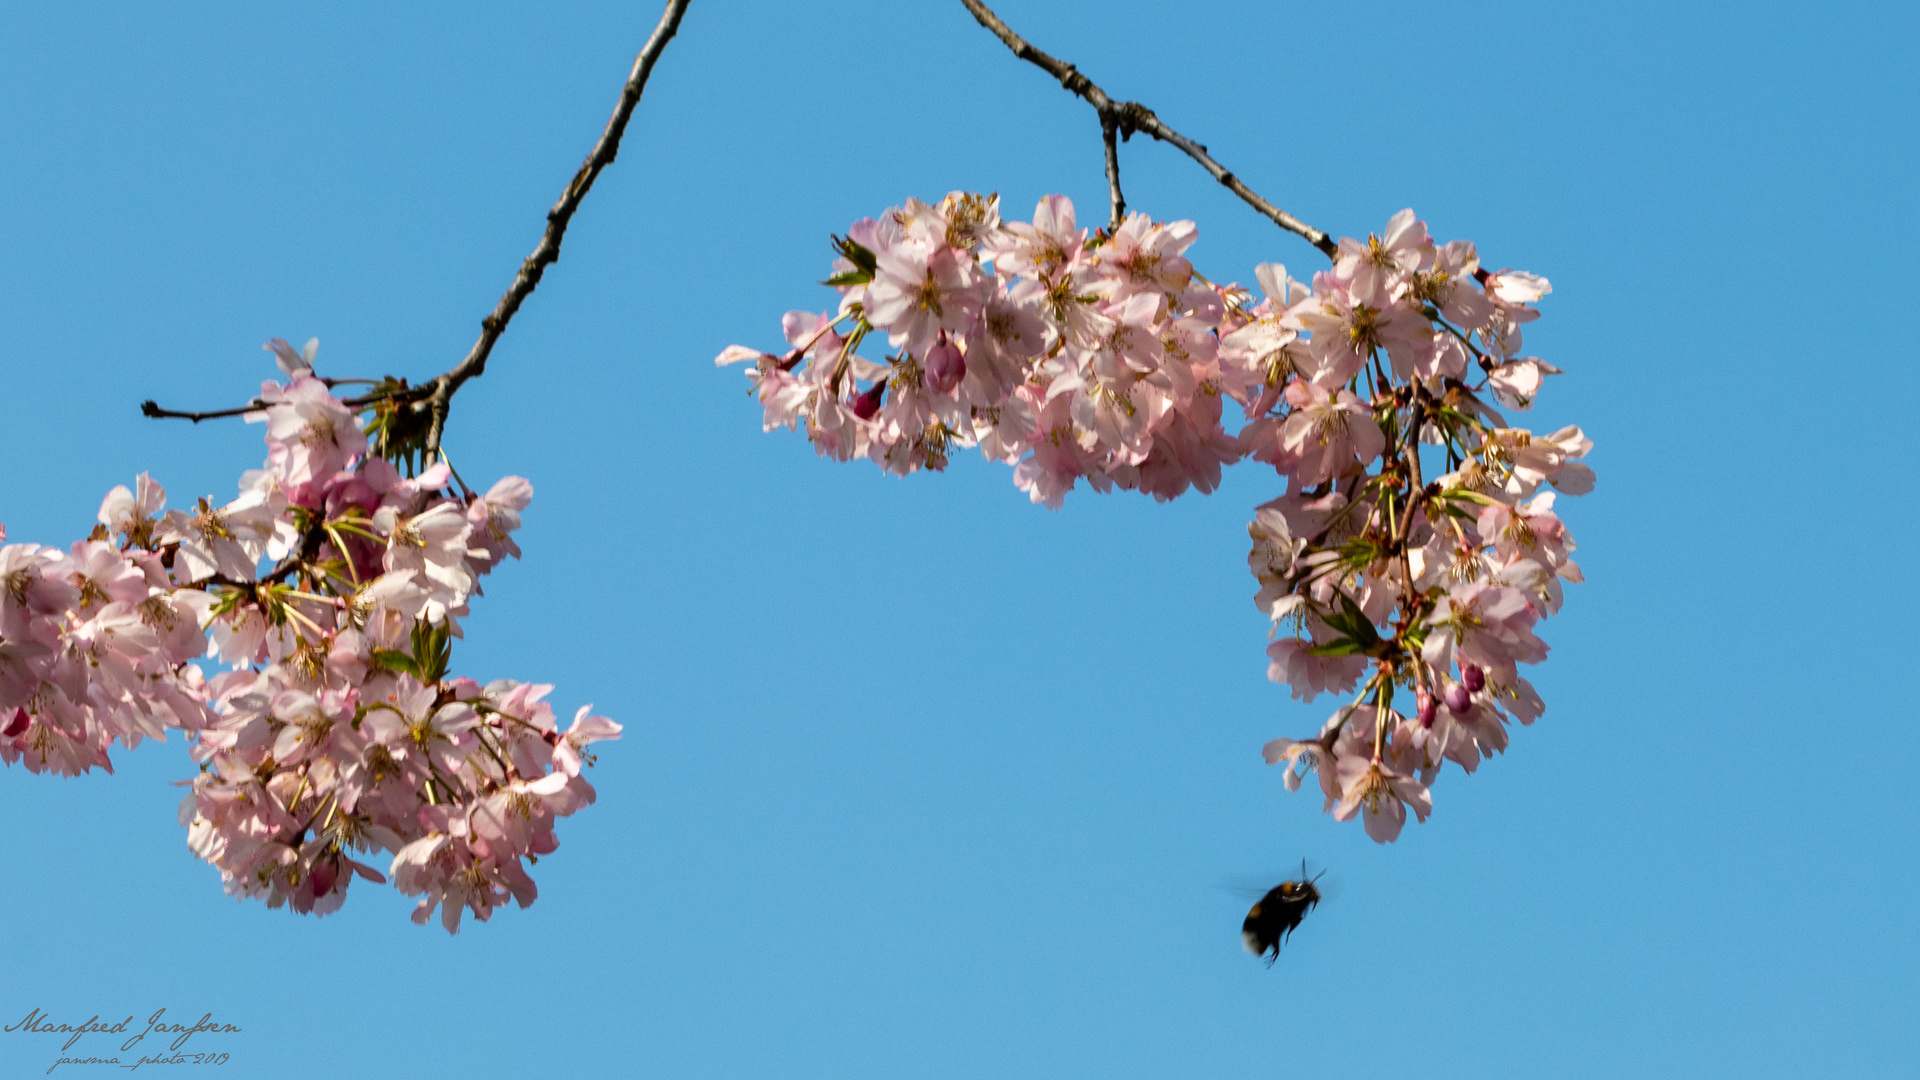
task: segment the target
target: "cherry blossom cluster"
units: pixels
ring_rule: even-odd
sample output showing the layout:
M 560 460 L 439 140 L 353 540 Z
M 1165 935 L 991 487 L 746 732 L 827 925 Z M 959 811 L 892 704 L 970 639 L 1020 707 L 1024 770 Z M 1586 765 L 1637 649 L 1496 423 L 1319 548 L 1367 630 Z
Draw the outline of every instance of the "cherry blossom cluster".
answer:
M 129 558 L 111 544 L 95 540 L 75 543 L 69 553 L 28 543 L 0 546 L 0 758 L 10 764 L 22 759 L 30 770 L 76 775 L 95 767 L 112 769 L 106 750 L 115 741 L 130 748 L 171 728 L 198 728 L 214 719 L 204 701 L 204 677 L 190 662 L 206 652 L 206 639 L 200 631 L 206 594 L 177 588 L 157 556 Z
M 1384 233 L 1340 241 L 1333 266 L 1302 284 L 1275 263 L 1255 270 L 1264 296 L 1204 281 L 1184 256 L 1197 234 L 1192 222 L 1156 223 L 1137 213 L 1109 233 L 1077 229 L 1068 199 L 1043 198 L 1031 223 L 1000 221 L 997 199 L 954 192 L 934 207 L 916 201 L 855 225 L 836 245 L 837 311 L 786 315 L 787 353 L 728 347 L 717 363 L 746 362 L 770 430 L 804 423 L 818 453 L 844 460 L 864 455 L 899 473 L 944 466 L 949 446 L 979 444 L 986 456 L 1016 464 L 1016 484 L 1053 508 L 1082 476 L 1097 490 L 1140 489 L 1162 499 L 1217 486 L 1223 466 L 1250 456 L 1286 478 L 1284 494 L 1260 507 L 1250 529 L 1257 604 L 1275 623 L 1268 676 L 1305 702 L 1324 692 L 1353 695 L 1311 740 L 1276 739 L 1264 749 L 1292 790 L 1316 770 L 1328 809 L 1383 843 L 1397 838 L 1410 808 L 1423 821 L 1431 809 L 1430 787 L 1448 760 L 1468 772 L 1507 746 L 1510 722 L 1531 723 L 1545 707 L 1518 667 L 1547 657 L 1535 625 L 1560 609 L 1563 581 L 1581 581 L 1570 534 L 1554 511 L 1555 491 L 1578 496 L 1593 488 L 1588 438 L 1575 426 L 1543 436 L 1511 426 L 1496 406 L 1525 412 L 1556 368 L 1523 352 L 1523 330 L 1551 285 L 1533 274 L 1483 269 L 1471 242 L 1435 243 L 1410 209 L 1394 216 Z M 856 352 L 877 332 L 894 352 L 882 364 Z M 1222 398 L 1239 404 L 1246 422 L 1231 435 L 1222 426 Z
M 1158 223 L 1135 213 L 1110 235 L 1076 227 L 1073 205 L 1062 195 L 1041 200 L 1031 222 L 1002 222 L 997 197 L 954 192 L 933 206 L 914 200 L 875 219 L 862 219 L 835 243 L 841 255 L 828 282 L 842 297 L 833 313 L 789 312 L 782 323 L 790 349 L 778 355 L 732 345 L 715 362 L 747 362 L 768 430 L 804 423 L 818 454 L 842 460 L 866 456 L 895 474 L 945 467 L 951 447 L 978 446 L 985 456 L 1015 465 L 1015 482 L 1035 501 L 1056 508 L 1081 477 L 1097 490 L 1138 489 L 1168 500 L 1193 487 L 1210 493 L 1240 450 L 1222 427 L 1217 332 L 1225 307 L 1221 292 L 1198 278 L 1183 253 L 1197 235 L 1192 221 Z M 882 363 L 859 355 L 861 345 L 880 334 L 891 351 Z
M 466 490 L 444 460 L 409 477 L 371 447 L 359 410 L 381 423 L 381 398 L 345 403 L 311 369 L 315 342 L 299 353 L 278 340 L 270 344 L 288 381 L 265 383 L 249 422 L 265 423 L 268 461 L 242 477 L 236 500 L 167 510 L 165 491 L 145 474 L 105 496 L 94 533 L 65 552 L 30 544 L 0 546 L 0 759 L 70 776 L 110 765 L 108 749 L 182 730 L 200 767 L 179 810 L 192 852 L 218 868 L 229 894 L 323 915 L 339 908 L 355 875 L 417 895 L 416 923 L 438 914 L 451 933 L 467 910 L 483 921 L 508 900 L 530 905 L 537 891 L 524 866 L 557 849 L 553 823 L 595 800 L 582 771 L 592 742 L 619 737 L 620 726 L 582 707 L 564 733 L 545 699 L 551 686 L 448 676 L 451 646 L 483 575 L 519 548 L 512 538 L 533 491 L 526 480 L 508 476 L 482 495 Z M 227 666 L 209 678 L 195 662 L 204 656 Z M 364 861 L 380 853 L 391 857 L 386 875 Z
M 1446 761 L 1472 773 L 1483 757 L 1505 751 L 1509 722 L 1532 723 L 1545 704 L 1517 667 L 1547 658 L 1535 625 L 1561 608 L 1563 581 L 1582 581 L 1571 535 L 1554 511 L 1555 489 L 1574 496 L 1591 490 L 1595 474 L 1582 461 L 1592 444 L 1576 426 L 1542 436 L 1511 426 L 1486 397 L 1512 410 L 1530 409 L 1545 377 L 1559 370 L 1522 352 L 1522 329 L 1551 285 L 1537 275 L 1484 269 L 1467 241 L 1436 245 L 1410 209 L 1395 216 L 1383 235 L 1341 240 L 1334 266 L 1303 286 L 1270 263 L 1256 273 L 1266 296 L 1256 307 L 1236 306 L 1221 344 L 1230 363 L 1267 370 L 1239 439 L 1246 453 L 1287 477 L 1287 493 L 1261 506 L 1252 525 L 1249 567 L 1260 585 L 1255 601 L 1286 633 L 1269 648 L 1270 676 L 1307 702 L 1324 691 L 1357 694 L 1310 740 L 1275 739 L 1264 750 L 1269 763 L 1287 763 L 1286 785 L 1296 789 L 1306 769 L 1316 770 L 1327 806 L 1343 821 L 1360 814 L 1369 835 L 1382 843 L 1398 837 L 1409 808 L 1423 821 L 1431 809 L 1430 788 Z M 1440 475 L 1426 479 L 1423 456 Z

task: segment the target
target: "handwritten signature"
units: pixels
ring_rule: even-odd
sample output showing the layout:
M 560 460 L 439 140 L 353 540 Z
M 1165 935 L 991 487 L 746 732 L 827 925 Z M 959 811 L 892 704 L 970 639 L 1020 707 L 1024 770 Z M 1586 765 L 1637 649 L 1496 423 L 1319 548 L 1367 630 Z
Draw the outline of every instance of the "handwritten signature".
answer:
M 166 1065 L 191 1064 L 225 1064 L 231 1056 L 226 1053 L 187 1054 L 178 1052 L 164 1053 L 158 1055 L 142 1057 L 130 1064 L 123 1064 L 118 1057 L 103 1058 L 94 1056 L 82 1057 L 59 1057 L 46 1072 L 50 1074 L 61 1065 L 111 1064 L 130 1069 L 136 1069 L 147 1064 Z
M 148 1064 L 223 1064 L 230 1058 L 226 1052 L 183 1052 L 182 1047 L 195 1035 L 241 1033 L 240 1026 L 215 1021 L 210 1011 L 191 1025 L 165 1020 L 166 1008 L 161 1008 L 148 1017 L 144 1028 L 121 1043 L 119 1050 L 123 1053 L 131 1051 L 149 1035 L 174 1036 L 166 1052 L 143 1056 L 131 1064 L 123 1064 L 118 1057 L 82 1056 L 60 1056 L 46 1072 L 50 1073 L 63 1064 L 113 1064 L 132 1069 Z M 98 1013 L 79 1024 L 57 1023 L 36 1007 L 21 1022 L 1 1028 L 0 1032 L 68 1036 L 60 1048 L 63 1055 L 88 1034 L 121 1035 L 133 1030 L 134 1018 L 131 1014 L 119 1022 L 103 1021 Z

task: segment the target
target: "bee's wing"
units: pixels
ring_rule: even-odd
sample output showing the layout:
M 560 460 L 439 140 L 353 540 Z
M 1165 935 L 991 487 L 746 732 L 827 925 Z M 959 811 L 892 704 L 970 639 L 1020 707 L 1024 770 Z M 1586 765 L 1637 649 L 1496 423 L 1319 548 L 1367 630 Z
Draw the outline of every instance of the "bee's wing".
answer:
M 1220 880 L 1218 887 L 1233 894 L 1255 900 L 1265 896 L 1269 891 L 1287 881 L 1313 881 L 1325 900 L 1338 894 L 1340 887 L 1338 880 L 1326 876 L 1325 868 L 1309 860 L 1303 866 L 1297 865 L 1292 869 L 1228 875 Z
M 1251 901 L 1260 899 L 1284 881 L 1289 879 L 1285 873 L 1260 872 L 1230 875 L 1221 879 L 1216 885 L 1220 889 Z

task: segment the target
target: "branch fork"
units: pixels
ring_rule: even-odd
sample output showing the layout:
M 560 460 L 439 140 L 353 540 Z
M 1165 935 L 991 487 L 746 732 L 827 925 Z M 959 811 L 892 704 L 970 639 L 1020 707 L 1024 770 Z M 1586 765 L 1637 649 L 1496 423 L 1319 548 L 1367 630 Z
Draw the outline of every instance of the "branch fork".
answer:
M 1112 222 L 1116 228 L 1124 216 L 1124 202 L 1120 191 L 1115 133 L 1125 142 L 1137 131 L 1176 147 L 1203 167 L 1212 177 L 1257 211 L 1285 230 L 1299 235 L 1332 259 L 1339 248 L 1328 234 L 1305 223 L 1261 197 L 1211 157 L 1206 147 L 1183 135 L 1161 121 L 1151 109 L 1136 101 L 1116 101 L 1073 65 L 1038 49 L 1011 29 L 982 0 L 960 0 L 981 25 L 996 35 L 1018 58 L 1034 64 L 1058 79 L 1063 88 L 1090 103 L 1101 121 L 1105 147 L 1110 196 L 1113 204 Z

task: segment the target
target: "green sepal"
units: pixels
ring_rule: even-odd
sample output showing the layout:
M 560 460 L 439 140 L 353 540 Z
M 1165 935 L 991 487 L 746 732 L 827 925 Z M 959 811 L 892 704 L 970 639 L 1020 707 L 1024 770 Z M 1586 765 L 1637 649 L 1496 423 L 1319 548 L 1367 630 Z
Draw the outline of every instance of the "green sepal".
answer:
M 877 259 L 874 253 L 849 237 L 836 235 L 832 237 L 831 243 L 836 253 L 853 263 L 856 268 L 830 277 L 823 284 L 837 287 L 864 284 L 872 281 L 877 271 Z

